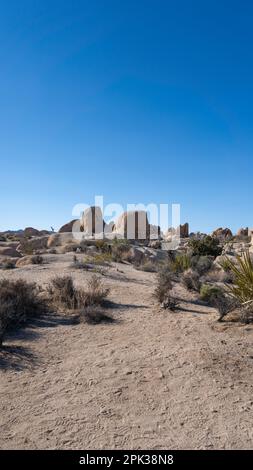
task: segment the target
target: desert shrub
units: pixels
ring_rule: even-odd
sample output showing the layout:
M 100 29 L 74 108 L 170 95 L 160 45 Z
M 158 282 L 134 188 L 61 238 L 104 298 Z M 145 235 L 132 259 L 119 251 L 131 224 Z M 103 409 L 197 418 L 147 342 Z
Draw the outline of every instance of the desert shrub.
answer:
M 207 284 L 203 284 L 200 289 L 200 299 L 206 302 L 211 303 L 212 303 L 215 297 L 219 295 L 222 291 L 219 287 L 212 285 Z
M 204 277 L 204 280 L 208 282 L 209 282 L 218 283 L 216 282 L 225 283 L 231 283 L 233 280 L 233 275 L 230 271 L 226 271 L 226 272 L 222 270 L 213 268 L 209 271 L 208 272 Z
M 103 253 L 111 253 L 112 250 L 110 245 L 106 240 L 100 239 L 102 240 L 98 239 L 100 240 L 96 240 L 95 245 L 98 250 Z
M 101 305 L 109 293 L 109 289 L 105 288 L 99 276 L 94 274 L 88 281 L 86 287 L 82 289 L 75 287 L 71 276 L 65 276 L 61 277 L 59 276 L 53 279 L 48 287 L 48 293 L 51 301 L 55 307 L 73 310 L 74 309 L 80 309 L 92 305 Z
M 115 320 L 110 316 L 106 314 L 102 311 L 100 306 L 93 305 L 83 308 L 80 312 L 80 321 L 88 323 L 93 325 L 103 323 L 113 323 Z
M 117 239 L 115 238 L 112 243 L 111 248 L 112 252 L 112 260 L 116 262 L 121 262 L 127 260 L 128 254 L 130 248 L 130 244 L 128 240 L 124 239 Z
M 87 287 L 84 289 L 80 289 L 76 291 L 76 301 L 78 308 L 86 307 L 93 305 L 102 305 L 111 290 L 107 288 L 103 285 L 101 278 L 94 273 L 87 283 Z
M 156 288 L 154 294 L 157 299 L 160 303 L 164 302 L 166 298 L 169 294 L 172 289 L 173 285 L 173 279 L 174 281 L 173 275 L 170 270 L 168 266 L 165 266 L 158 271 L 157 278 L 157 283 Z
M 177 308 L 179 303 L 177 299 L 169 293 L 167 295 L 162 303 L 162 307 L 165 309 L 170 309 L 168 310 L 175 311 Z
M 94 261 L 92 257 L 86 257 L 82 259 L 78 259 L 76 255 L 73 256 L 73 261 L 71 265 L 73 268 L 87 271 L 89 270 L 93 270 L 94 268 Z
M 227 259 L 226 257 L 222 259 L 219 264 L 222 269 L 226 272 L 231 272 L 231 266 L 229 262 L 228 257 Z
M 34 264 L 43 264 L 44 261 L 42 256 L 40 255 L 35 255 L 31 257 L 31 263 Z
M 139 264 L 135 265 L 135 269 L 146 272 L 156 272 L 158 271 L 158 267 L 156 263 L 153 261 L 146 259 L 145 261 L 145 259 Z
M 224 292 L 221 291 L 212 296 L 210 301 L 212 306 L 218 310 L 219 316 L 218 321 L 222 321 L 225 316 L 229 313 L 236 309 L 239 305 L 238 301 L 236 299 L 229 296 L 224 293 Z
M 171 262 L 171 270 L 176 273 L 180 273 L 185 271 L 189 269 L 191 266 L 191 257 L 185 254 L 177 254 L 174 260 L 172 261 Z
M 192 256 L 191 261 L 191 266 L 193 270 L 198 272 L 201 275 L 205 274 L 207 272 L 211 269 L 213 262 L 213 258 L 210 256 L 202 255 L 200 256 Z
M 210 236 L 207 236 L 200 240 L 196 239 L 191 239 L 188 244 L 189 249 L 191 250 L 192 256 L 211 256 L 215 257 L 219 256 L 222 252 L 222 247 L 219 246 L 219 240 Z
M 234 277 L 232 286 L 228 286 L 228 290 L 232 296 L 239 300 L 242 305 L 248 303 L 253 303 L 253 264 L 248 250 L 241 256 L 236 256 L 237 263 L 233 262 L 228 257 L 226 260 L 228 266 L 233 274 Z
M 5 242 L 6 240 L 6 236 L 2 235 L 0 235 L 0 242 Z
M 112 260 L 112 256 L 111 253 L 107 252 L 102 252 L 104 253 L 95 254 L 90 260 L 90 262 L 96 265 L 106 265 L 110 264 Z
M 201 287 L 200 276 L 198 272 L 191 269 L 190 269 L 186 271 L 185 271 L 182 276 L 182 282 L 185 287 L 189 290 L 191 291 L 192 290 L 199 292 Z
M 48 287 L 48 293 L 50 297 L 50 301 L 52 302 L 54 306 L 62 308 L 72 309 L 76 308 L 76 291 L 74 286 L 72 276 L 58 276 L 52 279 Z
M 15 326 L 25 322 L 27 318 L 41 311 L 45 306 L 38 294 L 39 293 L 36 284 L 27 282 L 21 279 L 13 281 L 5 279 L 0 281 L 0 347 L 7 331 L 8 331 Z

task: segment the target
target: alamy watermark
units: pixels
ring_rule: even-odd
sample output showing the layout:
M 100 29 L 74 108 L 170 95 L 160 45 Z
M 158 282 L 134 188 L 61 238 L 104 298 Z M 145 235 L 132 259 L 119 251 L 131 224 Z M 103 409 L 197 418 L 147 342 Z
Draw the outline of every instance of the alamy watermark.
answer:
M 124 207 L 118 203 L 110 203 L 105 206 L 103 196 L 95 196 L 94 207 L 84 203 L 77 204 L 73 207 L 72 214 L 76 220 L 72 228 L 73 237 L 79 241 L 90 238 L 97 239 L 103 239 L 124 238 L 130 240 L 141 240 L 146 239 L 155 240 L 160 239 L 162 234 L 170 228 L 170 237 L 164 242 L 166 250 L 173 250 L 177 249 L 180 243 L 180 204 L 160 204 L 150 203 L 146 205 L 141 203 L 137 204 L 128 204 Z

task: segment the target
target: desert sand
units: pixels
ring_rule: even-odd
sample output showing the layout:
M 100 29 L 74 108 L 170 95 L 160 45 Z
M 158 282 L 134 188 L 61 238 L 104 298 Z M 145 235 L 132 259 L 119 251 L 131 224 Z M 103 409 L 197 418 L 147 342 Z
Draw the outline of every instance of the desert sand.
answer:
M 94 325 L 77 324 L 74 317 L 57 314 L 49 314 L 33 320 L 29 325 L 10 334 L 0 355 L 1 377 L 0 405 L 0 449 L 213 449 L 252 449 L 253 435 L 252 425 L 253 419 L 253 326 L 228 322 L 216 323 L 217 313 L 212 308 L 202 305 L 181 286 L 177 286 L 180 308 L 175 312 L 161 309 L 153 296 L 156 274 L 139 271 L 130 265 L 114 263 L 103 277 L 104 282 L 110 289 L 108 313 L 115 319 L 114 323 Z M 70 267 L 73 254 L 69 253 L 64 255 L 47 255 L 45 264 L 27 266 L 14 270 L 0 272 L 0 277 L 22 278 L 45 285 L 55 274 L 72 274 L 76 284 L 81 286 L 92 273 Z

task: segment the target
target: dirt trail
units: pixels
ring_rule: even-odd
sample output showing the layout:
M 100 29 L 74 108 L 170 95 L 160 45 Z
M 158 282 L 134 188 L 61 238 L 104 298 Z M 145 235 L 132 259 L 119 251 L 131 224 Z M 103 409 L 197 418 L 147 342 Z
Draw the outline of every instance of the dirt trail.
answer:
M 251 326 L 220 325 L 215 322 L 215 312 L 194 302 L 184 290 L 177 292 L 182 299 L 180 312 L 174 313 L 159 310 L 152 296 L 154 285 L 154 274 L 137 271 L 131 267 L 119 265 L 105 275 L 105 282 L 111 289 L 110 300 L 116 303 L 111 312 L 117 321 L 113 324 L 99 325 L 73 324 L 63 317 L 51 317 L 38 320 L 32 325 L 9 338 L 4 351 L 0 354 L 0 401 L 1 405 L 0 422 L 0 449 L 103 449 L 112 448 L 135 449 L 141 448 L 160 449 L 221 449 L 252 448 L 253 434 L 253 349 L 252 344 L 253 330 Z M 40 282 L 46 282 L 53 274 L 69 272 L 69 260 L 65 255 L 62 262 L 54 262 L 44 267 L 26 267 L 4 275 L 14 277 L 36 278 Z M 81 284 L 89 274 L 77 271 L 72 271 L 76 282 Z

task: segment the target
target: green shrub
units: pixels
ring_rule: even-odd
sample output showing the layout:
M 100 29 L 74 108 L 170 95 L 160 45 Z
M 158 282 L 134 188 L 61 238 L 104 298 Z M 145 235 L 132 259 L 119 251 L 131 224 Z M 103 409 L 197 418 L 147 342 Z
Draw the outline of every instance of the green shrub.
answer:
M 220 294 L 222 291 L 219 287 L 207 284 L 203 284 L 200 289 L 200 299 L 206 302 L 210 303 L 214 300 L 216 296 L 220 295 Z
M 191 257 L 185 254 L 177 254 L 174 260 L 172 261 L 171 262 L 171 270 L 176 273 L 180 273 L 185 271 L 189 269 L 191 266 Z
M 112 251 L 110 244 L 106 241 L 102 239 L 100 240 L 96 240 L 95 245 L 98 250 L 103 253 L 111 253 L 111 249 Z
M 193 270 L 198 272 L 201 276 L 202 275 L 206 273 L 211 269 L 213 262 L 213 257 L 204 255 L 200 256 L 192 256 L 191 261 L 191 266 Z
M 119 239 L 115 238 L 113 241 L 111 246 L 112 260 L 116 262 L 121 262 L 126 260 L 127 258 L 127 252 L 128 254 L 130 248 L 130 244 L 128 240 L 124 239 Z
M 219 240 L 214 238 L 210 236 L 205 236 L 202 240 L 192 239 L 189 241 L 188 246 L 191 251 L 193 257 L 194 256 L 211 256 L 215 257 L 219 256 L 222 252 L 222 248 L 219 245 Z
M 228 259 L 227 257 L 223 259 L 222 259 L 219 264 L 222 269 L 226 272 L 228 273 L 231 272 L 231 266 L 229 262 L 228 263 Z
M 233 285 L 227 287 L 228 291 L 237 299 L 243 304 L 248 303 L 253 303 L 253 263 L 248 250 L 241 256 L 236 256 L 237 263 L 233 262 L 228 258 L 226 258 L 226 262 L 228 267 L 233 274 Z

